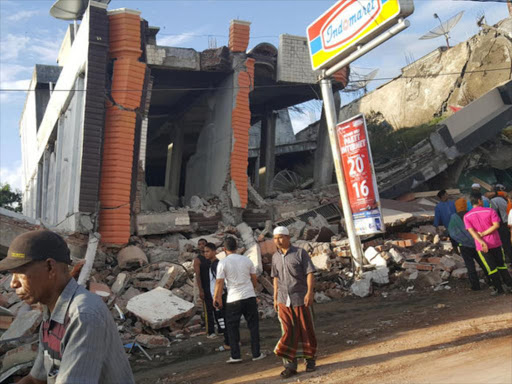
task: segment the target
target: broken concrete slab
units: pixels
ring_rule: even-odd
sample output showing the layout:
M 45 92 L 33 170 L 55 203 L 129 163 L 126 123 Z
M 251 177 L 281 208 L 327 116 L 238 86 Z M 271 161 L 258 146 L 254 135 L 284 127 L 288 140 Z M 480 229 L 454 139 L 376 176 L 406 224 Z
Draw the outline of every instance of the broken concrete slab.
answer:
M 469 277 L 468 276 L 468 272 L 467 268 L 463 267 L 465 268 L 459 268 L 452 271 L 451 275 L 452 277 L 460 279 Z
M 318 303 L 326 303 L 332 301 L 332 299 L 322 292 L 315 292 L 314 299 L 315 302 Z
M 174 265 L 168 268 L 165 272 L 165 273 L 157 285 L 159 287 L 161 287 L 167 289 L 171 289 L 173 284 L 177 280 L 185 273 L 184 269 L 178 266 Z
M 332 262 L 330 256 L 327 254 L 321 254 L 315 256 L 311 258 L 313 264 L 317 270 L 330 270 L 332 266 Z
M 193 226 L 191 225 L 189 213 L 185 211 L 186 212 L 166 212 L 150 214 L 138 214 L 136 217 L 136 231 L 137 235 L 142 236 L 180 232 L 193 232 Z
M 19 347 L 6 352 L 3 358 L 2 363 L 2 373 L 14 366 L 28 362 L 34 361 L 37 356 L 38 350 L 38 346 L 37 342 L 32 344 L 26 344 Z
M 350 288 L 351 293 L 357 296 L 362 298 L 366 297 L 370 295 L 372 286 L 371 285 L 371 281 L 372 280 L 363 278 L 364 279 L 354 281 Z
M 443 256 L 439 264 L 440 268 L 441 268 L 446 271 L 451 272 L 457 268 L 457 264 L 455 260 L 452 258 L 448 256 Z
M 204 239 L 208 242 L 211 242 L 218 246 L 222 244 L 222 239 L 214 235 L 209 235 L 205 236 L 197 237 L 190 239 L 180 239 L 178 240 L 179 246 L 179 253 L 188 251 L 188 248 L 192 247 L 192 249 L 197 248 L 198 242 L 200 239 Z
M 302 221 L 298 220 L 293 223 L 287 226 L 291 239 L 292 243 L 293 242 L 301 238 L 304 230 L 307 224 Z
M 380 267 L 384 267 L 388 266 L 386 261 L 374 247 L 369 247 L 364 251 L 364 256 L 369 263 Z
M 378 267 L 378 268 L 372 271 L 368 271 L 363 273 L 362 275 L 363 279 L 366 279 L 377 284 L 382 285 L 389 284 L 389 268 L 385 267 Z
M 148 264 L 148 260 L 146 254 L 139 247 L 135 246 L 129 246 L 124 248 L 118 253 L 117 257 L 118 263 L 120 268 L 125 269 L 135 266 L 137 267 L 141 267 Z
M 34 333 L 40 324 L 43 316 L 41 311 L 37 310 L 31 310 L 31 311 L 21 314 L 17 316 L 7 331 L 0 337 L 0 341 L 26 336 Z
M 169 347 L 170 345 L 170 340 L 165 337 L 161 335 L 155 335 L 139 334 L 136 338 L 137 343 L 138 343 L 144 347 L 151 349 L 156 348 Z
M 269 294 L 273 295 L 274 291 L 273 284 L 270 279 L 262 275 L 260 275 L 258 279 L 258 280 L 263 286 Z
M 126 273 L 119 273 L 117 276 L 115 281 L 111 288 L 111 290 L 114 294 L 119 295 L 124 289 L 128 278 L 128 274 Z
M 182 318 L 191 316 L 195 310 L 194 304 L 179 298 L 170 291 L 160 287 L 158 287 L 150 291 L 137 296 L 129 300 L 127 305 L 127 309 L 145 323 L 154 329 L 158 329 L 172 325 L 173 323 Z
M 107 298 L 110 296 L 111 292 L 109 287 L 105 284 L 94 282 L 90 282 L 89 287 L 89 291 L 96 294 L 101 297 L 103 298 Z
M 391 248 L 389 252 L 395 263 L 399 264 L 400 263 L 404 261 L 404 258 L 400 252 L 393 248 Z
M 254 244 L 250 246 L 244 254 L 244 256 L 248 257 L 253 263 L 256 269 L 257 273 L 257 274 L 261 274 L 263 270 L 263 266 L 262 261 L 260 248 L 257 243 L 254 243 Z

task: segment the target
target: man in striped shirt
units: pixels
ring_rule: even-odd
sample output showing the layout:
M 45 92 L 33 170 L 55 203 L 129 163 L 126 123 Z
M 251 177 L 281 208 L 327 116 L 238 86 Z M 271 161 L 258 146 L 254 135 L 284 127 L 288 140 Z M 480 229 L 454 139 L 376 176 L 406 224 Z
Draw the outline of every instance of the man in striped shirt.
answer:
M 495 211 L 491 208 L 484 208 L 482 196 L 480 192 L 475 192 L 470 195 L 471 204 L 475 207 L 464 216 L 464 225 L 475 241 L 476 249 L 496 290 L 493 294 L 499 294 L 504 293 L 502 282 L 512 290 L 512 279 L 505 264 L 505 256 L 503 251 L 498 229 L 500 225 L 500 219 Z
M 133 375 L 115 324 L 108 309 L 100 297 L 88 291 L 74 280 L 69 273 L 70 251 L 65 241 L 56 233 L 47 230 L 26 232 L 14 239 L 9 248 L 7 257 L 0 262 L 0 271 L 8 270 L 13 273 L 11 286 L 22 300 L 29 304 L 43 303 L 43 319 L 39 334 L 39 351 L 31 372 L 18 383 L 24 384 L 31 383 L 74 383 L 91 384 L 95 383 L 126 384 L 134 383 Z

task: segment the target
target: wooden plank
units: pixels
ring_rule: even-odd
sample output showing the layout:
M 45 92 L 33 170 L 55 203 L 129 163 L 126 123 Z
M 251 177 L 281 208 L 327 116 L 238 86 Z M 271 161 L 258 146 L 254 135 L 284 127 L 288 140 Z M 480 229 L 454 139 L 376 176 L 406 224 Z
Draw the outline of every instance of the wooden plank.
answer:
M 493 189 L 491 185 L 480 179 L 476 177 L 471 177 L 471 180 L 475 183 L 481 184 L 480 185 L 480 186 L 488 191 L 493 191 Z
M 439 191 L 440 190 L 437 190 L 435 191 L 415 192 L 414 195 L 415 198 L 421 198 L 432 197 L 436 197 Z M 448 195 L 456 195 L 461 193 L 460 190 L 461 189 L 447 189 L 446 191 Z

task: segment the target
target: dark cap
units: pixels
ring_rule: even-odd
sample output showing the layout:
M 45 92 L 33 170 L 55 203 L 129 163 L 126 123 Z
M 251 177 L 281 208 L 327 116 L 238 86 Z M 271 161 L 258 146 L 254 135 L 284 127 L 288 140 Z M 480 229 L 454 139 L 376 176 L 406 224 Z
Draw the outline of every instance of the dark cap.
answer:
M 18 235 L 12 242 L 8 251 L 7 257 L 0 262 L 0 271 L 11 270 L 22 266 L 32 261 L 42 261 L 50 258 L 62 263 L 71 264 L 70 251 L 64 239 L 56 233 L 48 230 L 37 230 Z

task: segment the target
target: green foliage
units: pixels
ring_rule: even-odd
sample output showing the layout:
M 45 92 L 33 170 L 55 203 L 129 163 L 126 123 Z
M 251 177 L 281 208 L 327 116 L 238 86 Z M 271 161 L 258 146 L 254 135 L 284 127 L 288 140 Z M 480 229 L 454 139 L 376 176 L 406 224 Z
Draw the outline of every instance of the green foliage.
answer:
M 443 116 L 437 117 L 425 124 L 416 127 L 404 128 L 394 131 L 391 125 L 384 120 L 380 114 L 371 114 L 366 117 L 373 158 L 377 161 L 398 158 L 403 158 L 407 157 L 411 149 L 422 140 L 427 138 L 430 134 L 438 129 L 438 124 L 447 117 Z
M 21 191 L 17 190 L 13 191 L 8 183 L 0 183 L 0 207 L 13 211 L 18 212 L 22 212 L 22 195 Z

